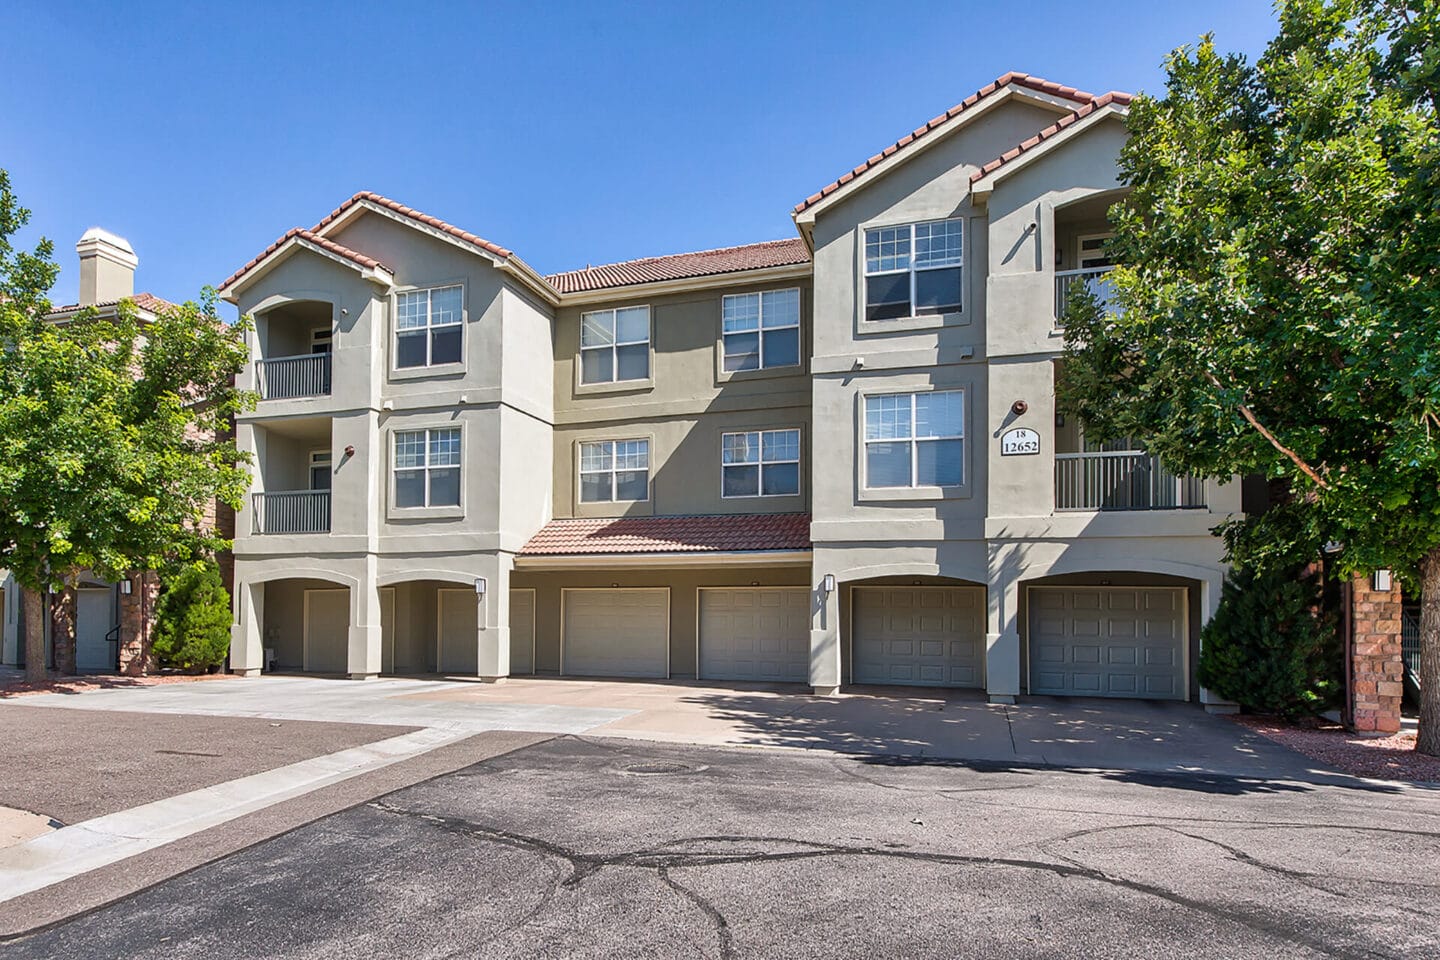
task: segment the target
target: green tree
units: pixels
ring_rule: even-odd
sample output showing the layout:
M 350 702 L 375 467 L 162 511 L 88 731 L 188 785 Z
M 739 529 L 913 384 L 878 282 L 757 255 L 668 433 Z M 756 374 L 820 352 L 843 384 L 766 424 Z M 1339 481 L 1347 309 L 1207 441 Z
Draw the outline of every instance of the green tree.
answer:
M 251 403 L 250 395 L 235 388 L 233 379 L 247 358 L 242 327 L 225 325 L 216 315 L 213 291 L 206 291 L 200 302 L 162 311 L 152 323 L 140 324 L 128 300 L 109 318 L 90 310 L 63 324 L 49 322 L 46 292 L 56 276 L 51 243 L 42 240 L 31 253 L 16 252 L 11 239 L 30 217 L 11 191 L 8 175 L 0 169 L 0 449 L 0 568 L 9 568 L 28 595 L 25 606 L 27 675 L 37 679 L 46 675 L 39 591 L 59 588 L 72 596 L 76 577 L 84 568 L 114 580 L 130 571 L 197 559 L 229 545 L 205 521 L 217 501 L 238 507 L 249 478 L 228 431 L 232 416 Z
M 161 665 L 199 673 L 223 663 L 229 648 L 231 615 L 230 597 L 224 586 L 218 566 L 212 559 L 187 565 L 166 580 L 166 587 L 157 604 L 155 630 L 152 649 Z
M 1136 436 L 1176 469 L 1214 478 L 1255 472 L 1288 481 L 1296 501 L 1276 516 L 1226 531 L 1233 546 L 1252 553 L 1303 554 L 1332 539 L 1344 544 L 1337 563 L 1342 574 L 1391 567 L 1423 582 L 1422 667 L 1426 680 L 1418 748 L 1440 755 L 1440 136 L 1435 112 L 1440 89 L 1440 5 L 1416 0 L 1281 0 L 1278 34 L 1255 64 L 1217 53 L 1210 38 L 1170 55 L 1166 94 L 1134 102 L 1120 168 L 1131 193 L 1111 213 L 1115 234 L 1112 309 L 1082 299 L 1066 315 L 1069 343 L 1062 375 L 1063 403 L 1100 437 Z

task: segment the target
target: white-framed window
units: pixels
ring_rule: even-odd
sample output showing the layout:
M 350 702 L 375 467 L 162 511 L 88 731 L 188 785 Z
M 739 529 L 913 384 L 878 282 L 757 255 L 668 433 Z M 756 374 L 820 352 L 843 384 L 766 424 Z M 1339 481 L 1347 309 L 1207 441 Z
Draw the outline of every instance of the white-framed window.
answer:
M 866 229 L 865 234 L 865 319 L 871 321 L 959 313 L 962 308 L 963 221 L 959 218 Z
M 460 363 L 462 359 L 463 287 L 459 285 L 431 288 L 396 293 L 396 323 L 395 366 L 402 369 Z
M 867 488 L 954 487 L 964 483 L 964 390 L 945 390 L 914 393 L 872 395 L 865 397 L 864 438 Z
M 581 318 L 581 382 L 585 384 L 646 380 L 650 375 L 650 308 L 645 306 L 585 312 Z
M 312 451 L 309 456 L 309 490 L 313 491 L 330 490 L 332 486 L 332 453 L 328 450 Z
M 328 327 L 314 328 L 311 332 L 311 348 L 310 353 L 314 355 L 331 353 L 333 345 L 333 331 Z
M 800 431 L 796 429 L 773 430 L 726 433 L 722 435 L 722 498 L 792 496 L 800 494 Z
M 800 364 L 800 292 L 798 287 L 780 290 L 723 296 L 722 304 L 723 370 L 738 371 L 775 367 L 794 366 Z
M 1087 269 L 1107 268 L 1113 266 L 1113 260 L 1108 249 L 1114 234 L 1106 233 L 1082 235 L 1077 238 L 1077 267 L 1082 270 Z
M 407 431 L 396 431 L 393 435 L 393 503 L 398 508 L 456 506 L 460 504 L 461 454 L 461 429 L 456 427 Z
M 580 446 L 580 502 L 636 502 L 649 500 L 649 439 L 582 442 Z

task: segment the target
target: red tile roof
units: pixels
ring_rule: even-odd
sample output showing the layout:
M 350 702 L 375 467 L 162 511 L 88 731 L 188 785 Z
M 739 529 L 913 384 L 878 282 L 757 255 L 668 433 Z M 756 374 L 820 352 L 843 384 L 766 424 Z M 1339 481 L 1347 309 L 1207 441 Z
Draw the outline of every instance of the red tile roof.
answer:
M 970 177 L 970 182 L 974 184 L 986 176 L 1063 131 L 1096 111 L 1112 104 L 1119 106 L 1128 106 L 1134 98 L 1131 94 L 1115 91 L 1111 91 L 1085 105 L 994 159 L 986 163 Z
M 939 116 L 913 131 L 795 206 L 794 213 L 799 214 L 900 151 L 949 123 L 969 109 L 1004 88 L 1012 84 L 1084 104 L 1094 99 L 1093 95 L 1077 89 L 1018 72 L 1008 72 Z
M 369 202 L 423 224 L 430 226 L 494 255 L 503 258 L 510 258 L 513 252 L 501 246 L 432 216 L 427 215 L 374 192 L 362 191 L 357 193 L 318 223 L 312 230 L 319 232 L 359 202 Z
M 297 227 L 290 230 L 220 284 L 218 289 L 223 291 L 253 269 L 291 239 L 298 237 L 336 255 L 349 260 L 367 269 L 385 268 L 380 261 L 360 253 L 319 235 L 311 230 Z
M 562 294 L 574 293 L 669 280 L 675 280 L 808 263 L 811 257 L 802 239 L 794 238 L 627 261 L 549 275 L 545 278 Z
M 552 520 L 529 540 L 519 553 L 526 556 L 568 555 L 735 552 L 740 551 L 799 551 L 811 549 L 809 514 L 762 514 L 758 515 L 674 516 Z
M 141 292 L 130 297 L 137 308 L 152 313 L 157 313 L 162 310 L 173 309 L 178 305 L 147 292 Z M 76 312 L 83 308 L 80 304 L 71 304 L 52 308 L 52 314 Z M 118 299 L 95 304 L 92 306 L 99 308 L 113 307 L 119 303 Z

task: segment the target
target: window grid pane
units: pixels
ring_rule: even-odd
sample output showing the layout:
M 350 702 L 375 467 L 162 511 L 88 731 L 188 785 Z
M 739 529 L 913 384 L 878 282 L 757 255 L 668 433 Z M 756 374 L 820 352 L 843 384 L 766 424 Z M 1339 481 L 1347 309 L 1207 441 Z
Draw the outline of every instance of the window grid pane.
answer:
M 799 429 L 741 432 L 722 435 L 722 497 L 731 498 L 766 496 L 793 496 L 799 493 Z
M 915 224 L 915 255 L 914 260 L 916 268 L 951 266 L 960 265 L 962 250 L 961 221 L 957 219 Z
M 631 440 L 587 442 L 580 445 L 580 502 L 644 501 L 648 499 L 649 459 L 649 439 L 633 439 Z
M 727 334 L 757 330 L 760 324 L 760 294 L 743 294 L 741 295 L 725 295 L 722 302 L 722 332 Z
M 428 291 L 411 291 L 397 294 L 397 329 L 413 329 L 426 327 L 427 321 Z
M 866 273 L 875 273 L 908 270 L 911 264 L 911 226 L 907 225 L 881 228 L 866 231 Z
M 430 325 L 435 326 L 457 324 L 462 322 L 462 289 L 458 286 L 430 290 Z

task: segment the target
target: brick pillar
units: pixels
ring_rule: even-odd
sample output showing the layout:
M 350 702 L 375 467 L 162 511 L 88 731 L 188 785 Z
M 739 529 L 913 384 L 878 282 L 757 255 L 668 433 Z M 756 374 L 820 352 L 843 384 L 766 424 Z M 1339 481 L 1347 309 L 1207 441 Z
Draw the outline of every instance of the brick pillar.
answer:
M 128 579 L 132 593 L 120 595 L 120 624 L 119 669 L 121 674 L 127 676 L 143 676 L 154 668 L 151 646 L 159 584 L 156 574 L 150 571 L 133 573 Z
M 1352 582 L 1351 597 L 1351 715 L 1354 729 L 1361 733 L 1388 734 L 1398 732 L 1400 728 L 1403 682 L 1401 589 L 1397 579 L 1389 591 L 1374 591 L 1370 576 L 1356 576 Z

